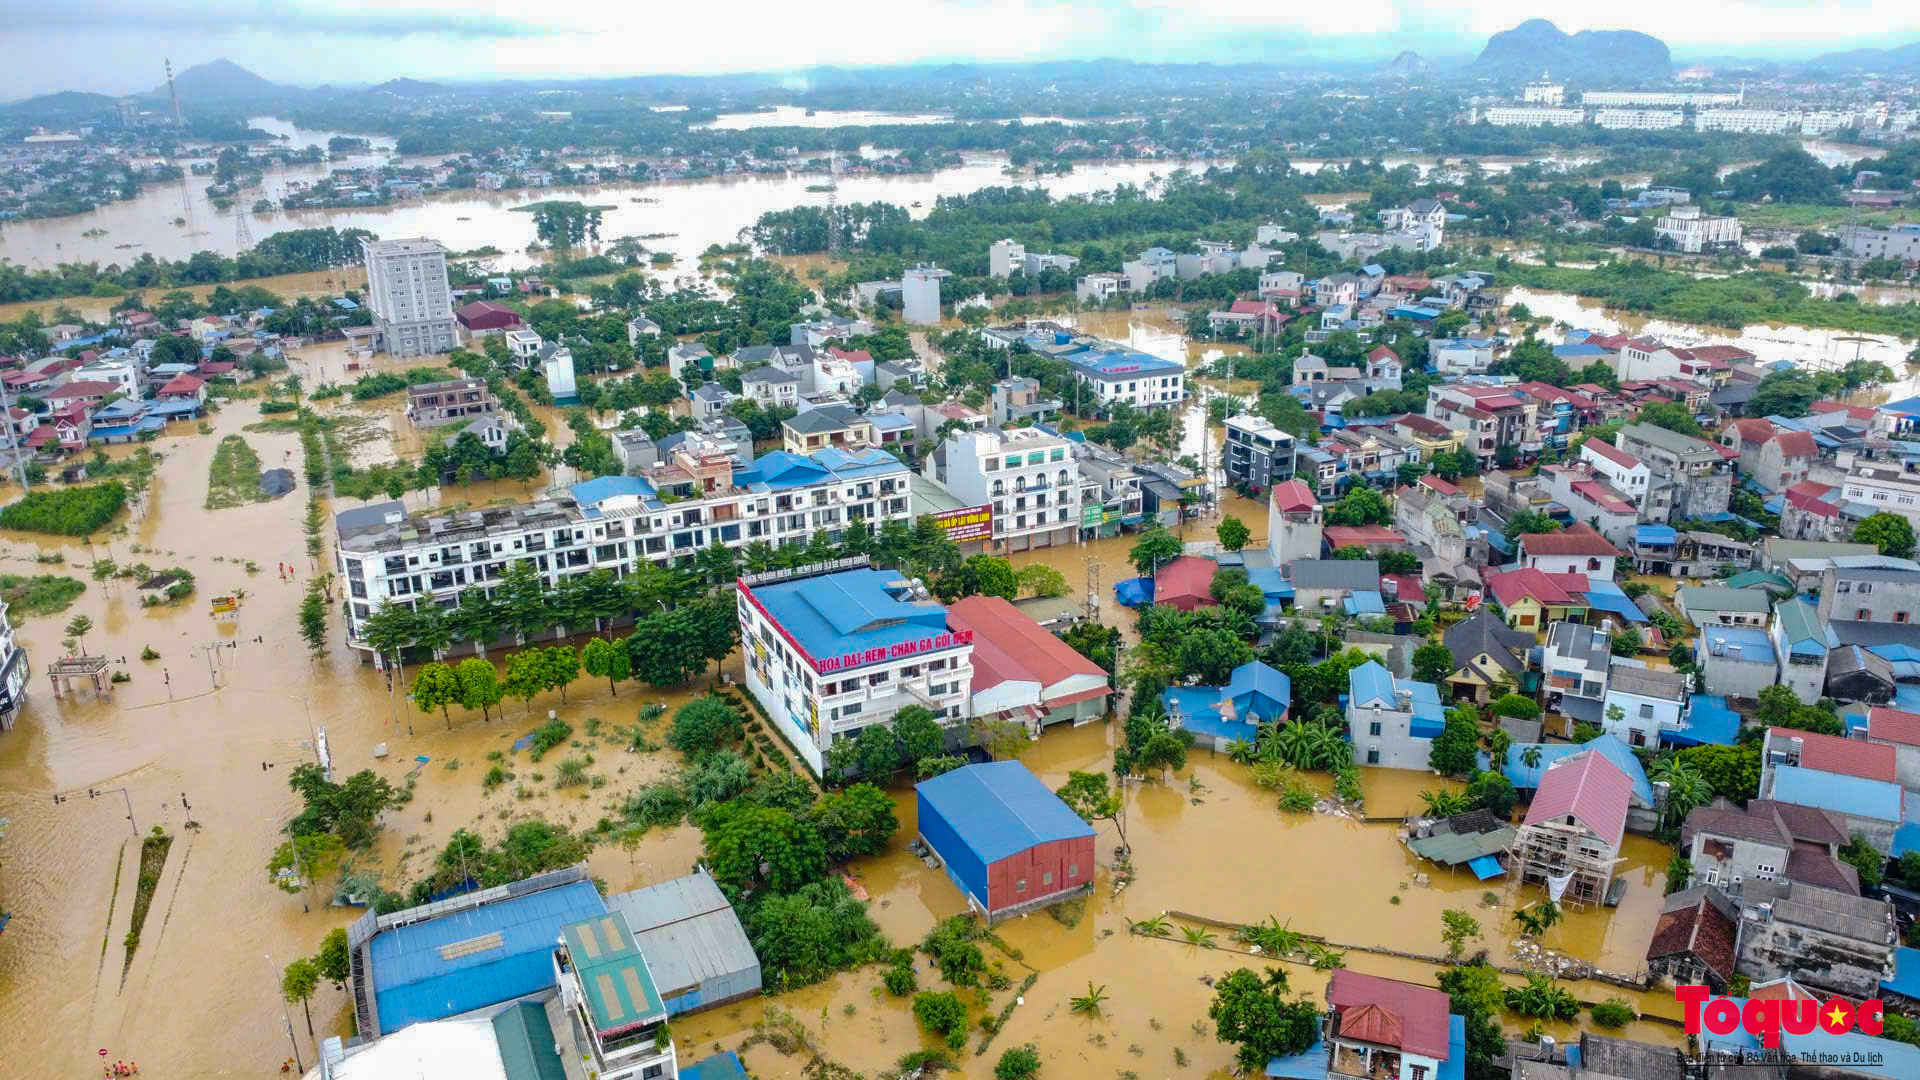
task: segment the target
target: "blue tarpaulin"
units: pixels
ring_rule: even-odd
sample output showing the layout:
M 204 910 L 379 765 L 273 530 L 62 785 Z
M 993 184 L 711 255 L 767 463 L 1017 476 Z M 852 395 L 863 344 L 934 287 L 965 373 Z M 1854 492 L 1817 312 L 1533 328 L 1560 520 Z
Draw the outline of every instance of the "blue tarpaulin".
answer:
M 1616 584 L 1603 578 L 1589 576 L 1589 588 L 1587 592 L 1589 607 L 1595 610 L 1617 615 L 1629 623 L 1648 623 L 1648 618 Z
M 1897 859 L 1911 851 L 1920 851 L 1920 821 L 1909 820 L 1902 823 L 1895 831 L 1892 838 L 1890 854 L 1891 858 Z M 1918 973 L 1915 978 L 1920 978 Z
M 1662 730 L 1660 742 L 1681 747 L 1711 744 L 1733 746 L 1740 724 L 1740 716 L 1726 706 L 1724 696 L 1697 694 L 1692 696 L 1686 723 L 1680 728 Z
M 1154 582 L 1152 578 L 1123 579 L 1114 585 L 1116 601 L 1125 607 L 1141 607 L 1152 603 L 1154 598 Z
M 1500 864 L 1496 856 L 1490 855 L 1484 855 L 1470 860 L 1469 866 L 1479 880 L 1487 880 L 1504 874 L 1504 869 Z
M 1896 949 L 1893 977 L 1882 982 L 1882 989 L 1910 998 L 1920 999 L 1920 949 L 1902 946 Z

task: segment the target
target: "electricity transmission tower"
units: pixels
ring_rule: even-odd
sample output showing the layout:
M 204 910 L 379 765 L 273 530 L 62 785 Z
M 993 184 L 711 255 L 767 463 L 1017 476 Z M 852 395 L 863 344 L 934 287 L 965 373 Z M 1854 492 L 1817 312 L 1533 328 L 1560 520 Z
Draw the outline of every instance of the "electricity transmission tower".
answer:
M 828 254 L 830 258 L 837 259 L 844 257 L 844 242 L 839 225 L 839 207 L 837 191 L 837 151 L 830 151 L 829 170 L 826 187 L 826 214 L 828 234 Z

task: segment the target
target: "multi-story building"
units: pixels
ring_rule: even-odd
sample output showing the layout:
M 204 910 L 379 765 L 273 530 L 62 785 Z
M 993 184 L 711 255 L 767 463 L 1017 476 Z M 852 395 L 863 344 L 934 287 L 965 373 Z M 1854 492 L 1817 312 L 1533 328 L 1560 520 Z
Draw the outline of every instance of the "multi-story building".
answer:
M 1914 612 L 1920 609 L 1920 565 L 1910 560 L 1879 556 L 1842 556 L 1834 559 L 1821 575 L 1816 622 L 1825 627 L 1836 620 L 1906 624 L 1915 621 Z
M 1286 480 L 1275 484 L 1268 500 L 1267 547 L 1273 566 L 1284 569 L 1297 560 L 1317 560 L 1322 550 L 1323 534 L 1323 510 L 1310 486 L 1300 480 Z
M 1655 484 L 1666 484 L 1672 487 L 1672 513 L 1683 518 L 1708 518 L 1727 511 L 1732 490 L 1732 471 L 1722 448 L 1695 438 L 1645 423 L 1634 423 L 1620 430 L 1617 444 L 1619 449 L 1646 462 Z
M 363 240 L 362 249 L 368 277 L 366 299 L 372 314 L 377 346 L 397 356 L 409 357 L 450 351 L 458 345 L 458 325 L 453 314 L 452 296 L 447 274 L 447 250 L 435 241 L 419 237 L 393 240 Z
M 1656 219 L 1655 230 L 1656 238 L 1671 241 L 1678 250 L 1691 253 L 1738 247 L 1742 236 L 1742 227 L 1737 217 L 1708 215 L 1703 214 L 1698 206 L 1687 204 L 1671 208 L 1668 214 Z
M 1682 830 L 1683 843 L 1690 855 L 1693 885 L 1712 885 L 1738 898 L 1747 882 L 1794 881 L 1858 895 L 1857 870 L 1837 857 L 1850 838 L 1843 821 L 1825 810 L 1755 798 L 1744 809 L 1723 803 L 1695 808 L 1687 814 Z
M 1870 506 L 1873 510 L 1897 513 L 1920 526 L 1920 473 L 1910 472 L 1897 463 L 1870 461 L 1856 459 L 1841 486 L 1847 501 Z
M 745 372 L 742 376 L 742 397 L 766 408 L 781 407 L 795 407 L 798 401 L 799 377 L 784 368 L 768 365 Z
M 1449 1014 L 1449 998 L 1440 991 L 1410 983 L 1342 970 L 1334 972 L 1325 994 L 1330 1007 L 1323 1032 L 1324 1066 L 1318 1046 L 1300 1057 L 1311 1060 L 1313 1073 L 1293 1072 L 1282 1074 L 1387 1080 L 1437 1080 L 1462 1075 L 1466 1050 L 1465 1019 Z
M 1365 765 L 1409 769 L 1427 769 L 1433 740 L 1444 728 L 1445 716 L 1435 685 L 1397 678 L 1374 660 L 1351 670 L 1347 718 L 1357 760 Z
M 459 512 L 429 511 L 410 515 L 397 500 L 343 511 L 336 515 L 338 573 L 345 584 L 348 644 L 366 650 L 359 628 L 382 602 L 454 608 L 464 592 L 496 589 L 509 563 L 528 562 L 550 588 L 569 576 L 605 569 L 624 577 L 643 559 L 665 567 L 690 559 L 703 548 L 716 545 L 739 548 L 758 540 L 778 546 L 804 546 L 816 531 L 837 537 L 858 520 L 877 530 L 888 520 L 913 520 L 908 467 L 883 450 L 825 451 L 806 457 L 777 450 L 740 469 L 716 439 L 689 432 L 653 463 L 629 465 L 635 475 L 599 478 L 571 486 L 567 494 L 526 503 Z
M 499 403 L 489 389 L 485 380 L 476 377 L 409 386 L 405 415 L 416 427 L 435 427 L 453 423 L 465 423 L 476 417 L 494 414 L 499 411 Z
M 907 270 L 903 275 L 902 288 L 903 320 L 911 324 L 937 325 L 941 317 L 941 281 L 951 276 L 951 272 L 931 265 L 918 265 Z
M 1782 134 L 1800 127 L 1802 117 L 1798 112 L 1783 110 L 1715 108 L 1698 110 L 1695 115 L 1695 129 L 1701 131 L 1721 131 L 1766 134 Z
M 1001 426 L 1030 419 L 1038 423 L 1049 423 L 1057 417 L 1062 405 L 1059 399 L 1043 396 L 1038 380 L 1030 377 L 1011 377 L 995 382 L 991 388 L 991 423 Z
M 1684 122 L 1684 113 L 1676 110 L 1611 108 L 1596 109 L 1593 122 L 1600 128 L 1636 130 L 1659 130 L 1681 127 Z
M 1862 258 L 1885 258 L 1909 262 L 1920 261 L 1920 224 L 1899 224 L 1884 228 L 1853 227 L 1845 231 L 1842 236 L 1851 255 Z
M 1114 535 L 1121 529 L 1136 529 L 1144 520 L 1143 478 L 1125 458 L 1096 444 L 1082 442 L 1073 448 L 1081 480 L 1082 531 L 1088 529 L 1094 506 L 1101 508 L 1101 522 L 1094 529 L 1097 535 Z
M 1141 352 L 1116 348 L 1111 350 L 1093 350 L 1066 357 L 1069 366 L 1090 395 L 1092 405 L 1109 410 L 1114 404 L 1123 402 L 1140 408 L 1174 408 L 1185 400 L 1184 386 L 1185 366 Z
M 1018 551 L 1072 542 L 1077 538 L 1080 519 L 1079 484 L 1071 441 L 1042 427 L 956 432 L 931 456 L 927 469 L 943 473 L 934 478 L 965 505 L 993 505 L 993 544 L 1004 551 Z M 931 457 L 944 459 L 938 466 Z
M 11 730 L 13 722 L 27 701 L 30 676 L 27 653 L 16 639 L 4 599 L 0 601 L 0 730 Z
M 1414 249 L 1424 251 L 1443 246 L 1446 215 L 1444 204 L 1429 198 L 1420 198 L 1404 206 L 1381 211 L 1379 216 L 1383 226 L 1388 232 L 1408 234 L 1414 238 Z
M 1633 90 L 1629 91 L 1586 91 L 1581 100 L 1587 106 L 1650 105 L 1676 107 L 1741 105 L 1744 100 L 1744 91 L 1734 93 L 1710 92 Z
M 1429 349 L 1429 361 L 1436 373 L 1444 376 L 1487 373 L 1495 361 L 1496 342 L 1491 339 L 1473 339 L 1454 338 L 1432 340 Z
M 1428 416 L 1466 434 L 1465 448 L 1475 453 L 1484 467 L 1492 465 L 1500 447 L 1510 447 L 1522 455 L 1537 454 L 1543 446 L 1538 428 L 1536 401 L 1516 395 L 1511 387 L 1465 383 L 1434 384 L 1429 390 Z
M 1265 489 L 1292 478 L 1294 471 L 1295 437 L 1256 413 L 1227 418 L 1226 423 L 1224 471 L 1229 484 L 1240 488 Z
M 680 1075 L 676 1049 L 668 1025 L 668 1011 L 659 993 L 650 968 L 623 913 L 616 910 L 564 926 L 552 959 L 562 1011 L 586 1038 L 572 1041 L 591 1061 L 589 1071 L 601 1080 L 674 1080 Z
M 991 243 L 989 250 L 989 270 L 990 276 L 1001 279 L 1008 279 L 1015 273 L 1024 273 L 1025 247 L 1019 242 L 1008 238 Z
M 1076 282 L 1076 299 L 1083 304 L 1099 305 L 1117 295 L 1124 295 L 1132 290 L 1129 277 L 1126 273 L 1097 272 L 1080 277 Z
M 1541 78 L 1528 83 L 1523 90 L 1522 99 L 1526 103 L 1552 107 L 1563 106 L 1565 99 L 1565 84 L 1553 82 L 1544 72 Z
M 1477 112 L 1478 119 L 1494 126 L 1519 126 L 1523 127 L 1544 126 L 1576 126 L 1586 122 L 1585 110 L 1578 108 L 1535 106 L 1496 106 L 1485 107 Z
M 1614 735 L 1633 747 L 1657 747 L 1661 731 L 1678 729 L 1687 713 L 1690 687 L 1689 677 L 1683 673 L 1633 666 L 1617 661 L 1609 668 L 1601 725 L 1607 734 Z M 1621 713 L 1617 721 L 1611 715 L 1617 707 Z
M 922 705 L 949 726 L 967 717 L 972 673 L 973 631 L 951 627 L 946 609 L 896 572 L 872 568 L 861 558 L 794 570 L 742 577 L 737 583 L 747 686 L 779 729 L 816 774 L 824 772 L 828 752 L 837 741 L 854 739 L 868 726 L 890 723 L 902 708 Z

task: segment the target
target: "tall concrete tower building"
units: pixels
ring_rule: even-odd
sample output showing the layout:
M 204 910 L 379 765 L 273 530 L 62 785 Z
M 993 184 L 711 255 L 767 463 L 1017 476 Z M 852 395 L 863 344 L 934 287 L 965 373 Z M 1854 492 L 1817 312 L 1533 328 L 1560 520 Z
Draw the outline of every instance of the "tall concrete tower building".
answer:
M 367 301 L 372 311 L 379 347 L 397 356 L 407 357 L 452 351 L 458 343 L 447 269 L 447 250 L 434 240 L 418 237 L 404 239 L 363 241 L 363 253 L 368 275 Z
M 904 321 L 910 324 L 938 324 L 941 317 L 940 281 L 952 275 L 950 271 L 926 265 L 909 268 L 903 276 L 902 296 Z

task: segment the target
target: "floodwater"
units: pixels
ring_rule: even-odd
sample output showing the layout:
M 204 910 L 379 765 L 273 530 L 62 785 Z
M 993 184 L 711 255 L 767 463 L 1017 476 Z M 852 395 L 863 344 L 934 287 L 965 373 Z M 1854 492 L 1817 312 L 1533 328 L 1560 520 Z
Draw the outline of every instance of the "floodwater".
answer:
M 273 1070 L 291 1051 L 276 995 L 276 972 L 358 911 L 301 909 L 300 899 L 277 891 L 262 868 L 296 806 L 284 779 L 324 728 L 337 773 L 369 768 L 414 792 L 356 866 L 402 889 L 461 826 L 495 839 L 513 822 L 535 816 L 587 830 L 641 783 L 675 766 L 669 754 L 627 754 L 612 733 L 648 701 L 679 705 L 706 683 L 663 694 L 629 683 L 616 696 L 590 678 L 525 705 L 512 700 L 489 722 L 456 710 L 450 721 L 414 710 L 339 644 L 338 623 L 325 656 L 311 658 L 292 629 L 308 574 L 299 497 L 211 512 L 202 509 L 213 446 L 259 418 L 253 402 L 234 401 L 211 419 L 212 437 L 180 424 L 152 445 L 165 458 L 143 509 L 89 541 L 0 533 L 0 560 L 13 572 L 46 572 L 34 557 L 59 552 L 76 575 L 95 557 L 192 569 L 200 591 L 183 605 L 143 609 L 130 582 L 93 583 L 69 612 L 26 620 L 19 635 L 39 666 L 60 653 L 61 626 L 76 613 L 95 620 L 85 645 L 133 676 L 106 702 L 86 690 L 56 700 L 40 678 L 16 729 L 0 737 L 0 814 L 13 822 L 0 851 L 0 893 L 14 918 L 0 944 L 0 1034 L 22 1076 L 82 1075 L 103 1048 L 157 1076 L 254 1077 Z M 1533 899 L 1483 885 L 1414 861 L 1393 826 L 1330 816 L 1284 817 L 1236 764 L 1200 751 L 1186 774 L 1133 789 L 1128 822 L 1139 879 L 1115 898 L 1104 853 L 1097 900 L 1076 929 L 1036 915 L 1002 929 L 1041 976 L 994 1050 L 1033 1040 L 1060 1075 L 1165 1074 L 1177 1045 L 1200 1077 L 1219 1075 L 1230 1055 L 1202 1029 L 1210 976 L 1255 959 L 1126 933 L 1126 921 L 1170 910 L 1235 922 L 1275 917 L 1333 941 L 1436 954 L 1441 910 L 1458 906 L 1479 912 L 1493 958 L 1508 961 L 1510 910 Z M 875 994 L 870 970 L 773 1000 L 820 1030 L 827 1053 L 869 1073 L 921 1043 L 901 1002 Z M 1544 941 L 1612 971 L 1633 973 L 1659 906 L 1666 851 L 1637 837 L 1626 848 L 1629 893 L 1620 910 L 1571 913 Z M 874 897 L 873 916 L 896 942 L 908 943 L 962 904 L 950 883 L 896 849 L 855 868 Z M 700 852 L 695 829 L 651 832 L 634 851 L 603 843 L 589 861 L 612 890 L 624 890 L 685 873 Z M 1096 564 L 1102 620 L 1132 628 L 1110 597 L 1132 541 L 1121 538 L 1016 555 L 1014 562 L 1054 565 L 1079 592 Z M 131 964 L 121 978 L 138 855 L 118 791 L 124 788 L 139 831 L 159 824 L 177 837 Z M 1113 730 L 1099 724 L 1051 732 L 1024 756 L 1049 784 L 1073 770 L 1109 768 Z M 1186 346 L 1162 313 L 1084 315 L 1086 327 L 1162 354 L 1202 359 L 1217 346 Z M 737 1043 L 761 1011 L 756 1000 L 675 1024 L 689 1055 Z M 1440 780 L 1425 774 L 1366 770 L 1371 814 L 1399 816 Z M 510 749 L 550 709 L 574 725 L 578 744 L 535 764 Z M 550 772 L 563 756 L 592 754 L 602 787 L 555 789 Z M 1430 981 L 1427 963 L 1349 952 L 1355 969 Z M 245 434 L 268 468 L 299 458 L 295 434 Z M 312 1004 L 320 1033 L 345 1031 L 345 996 L 323 985 Z M 1066 1000 L 1092 982 L 1112 995 L 1102 1020 L 1071 1015 Z M 313 347 L 294 357 L 310 384 L 345 360 L 338 347 Z M 750 1056 L 758 1076 L 796 1076 L 800 1063 L 758 1048 Z M 1228 494 L 1219 507 L 1264 532 L 1262 506 Z M 210 618 L 204 598 L 245 592 L 237 617 Z M 465 502 L 526 495 L 521 484 L 446 494 Z M 516 778 L 489 794 L 480 783 L 496 752 Z M 325 405 L 390 420 L 394 402 Z M 311 1062 L 314 1048 L 297 1009 L 291 1022 L 302 1059 Z M 1296 989 L 1318 995 L 1324 976 L 1292 967 Z M 1676 1030 L 1642 1022 L 1630 1035 L 1673 1043 Z M 1217 518 L 1185 524 L 1187 541 L 1211 540 Z M 901 788 L 902 845 L 913 830 L 910 792 Z M 1672 1012 L 1658 995 L 1627 995 L 1652 1012 Z M 1596 1001 L 1616 991 L 1582 983 L 1574 991 Z M 103 798 L 52 799 L 94 788 Z M 722 669 L 739 679 L 737 656 Z
M 711 245 L 733 245 L 763 212 L 826 203 L 827 193 L 807 190 L 822 183 L 820 174 L 800 173 L 498 192 L 459 191 L 372 207 L 246 213 L 255 198 L 280 199 L 293 181 L 313 182 L 340 162 L 269 170 L 260 189 L 244 192 L 232 210 L 217 211 L 204 194 L 209 178 L 188 176 L 181 184 L 150 187 L 133 200 L 115 202 L 85 214 L 7 223 L 0 231 L 0 259 L 37 269 L 73 262 L 130 263 L 143 253 L 176 260 L 204 248 L 231 255 L 238 251 L 235 213 L 243 214 L 254 241 L 277 232 L 314 227 L 365 228 L 385 237 L 430 235 L 456 253 L 493 246 L 506 253 L 488 262 L 498 269 L 530 266 L 537 261 L 521 250 L 535 240 L 533 217 L 514 209 L 545 199 L 570 199 L 605 207 L 602 238 L 642 237 L 646 247 L 690 260 Z M 842 203 L 887 202 L 909 207 L 914 218 L 925 217 L 938 198 L 1000 185 L 1033 184 L 1061 196 L 1091 193 L 1125 183 L 1143 187 L 1188 165 L 1179 162 L 1131 161 L 1081 163 L 1066 175 L 1008 175 L 1005 155 L 968 154 L 963 165 L 930 174 L 842 176 L 837 197 Z M 255 121 L 263 127 L 291 132 L 290 146 L 325 145 L 326 134 Z M 376 156 L 346 160 L 348 164 L 373 163 Z

